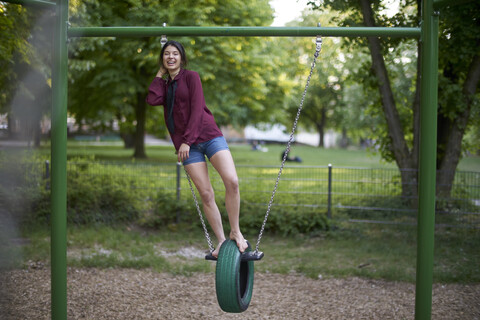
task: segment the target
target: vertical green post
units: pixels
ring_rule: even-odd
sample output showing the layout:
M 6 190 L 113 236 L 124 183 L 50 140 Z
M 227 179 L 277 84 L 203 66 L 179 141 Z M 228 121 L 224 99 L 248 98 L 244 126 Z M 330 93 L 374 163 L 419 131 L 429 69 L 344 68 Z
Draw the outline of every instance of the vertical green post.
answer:
M 67 319 L 67 278 L 66 245 L 67 241 L 66 228 L 66 158 L 67 126 L 67 82 L 68 78 L 67 33 L 68 9 L 68 0 L 57 0 L 55 21 L 52 76 L 52 117 L 51 150 L 52 169 L 51 174 L 51 205 L 52 211 L 51 228 L 51 319 Z
M 437 125 L 438 79 L 438 15 L 434 12 L 432 0 L 423 0 L 422 5 L 422 15 L 421 38 L 422 44 L 421 65 L 421 93 L 420 126 L 419 185 L 419 203 L 417 239 L 416 299 L 415 304 L 415 320 L 431 319 L 433 270 L 434 246 L 435 212 L 436 171 Z

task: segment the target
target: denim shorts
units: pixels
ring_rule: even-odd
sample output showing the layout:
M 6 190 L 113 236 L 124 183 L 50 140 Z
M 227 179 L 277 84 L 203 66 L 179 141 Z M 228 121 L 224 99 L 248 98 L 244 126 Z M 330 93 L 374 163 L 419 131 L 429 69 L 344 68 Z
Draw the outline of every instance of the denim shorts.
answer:
M 206 162 L 205 155 L 210 159 L 213 155 L 219 151 L 224 150 L 229 150 L 227 143 L 224 137 L 220 136 L 205 142 L 190 145 L 189 158 L 183 162 L 183 166 L 190 164 L 200 162 Z

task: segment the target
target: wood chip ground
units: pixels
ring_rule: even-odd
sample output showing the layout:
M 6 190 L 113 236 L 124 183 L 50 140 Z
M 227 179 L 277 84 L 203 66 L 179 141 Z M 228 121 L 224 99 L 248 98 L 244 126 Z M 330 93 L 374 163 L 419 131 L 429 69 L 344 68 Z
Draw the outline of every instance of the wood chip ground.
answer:
M 403 283 L 355 278 L 341 279 L 312 279 L 299 275 L 255 274 L 254 292 L 249 309 L 242 314 L 226 314 L 217 305 L 213 273 L 198 273 L 188 277 L 155 272 L 150 270 L 114 269 L 84 269 L 68 268 L 68 319 L 209 319 L 390 319 L 414 319 L 415 285 L 410 283 Z M 0 298 L 0 318 L 5 320 L 16 319 L 50 319 L 50 268 L 41 267 L 3 272 L 0 277 L 2 290 Z M 468 285 L 449 284 L 447 285 L 435 284 L 433 290 L 432 319 L 465 320 L 480 319 L 480 284 Z

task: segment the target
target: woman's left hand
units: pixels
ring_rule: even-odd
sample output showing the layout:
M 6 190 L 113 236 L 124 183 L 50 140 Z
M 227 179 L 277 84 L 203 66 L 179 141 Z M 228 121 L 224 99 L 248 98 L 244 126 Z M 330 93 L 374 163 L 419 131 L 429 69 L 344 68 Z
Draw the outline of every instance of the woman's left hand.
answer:
M 189 154 L 190 146 L 184 143 L 182 143 L 178 151 L 178 161 L 181 162 L 182 162 L 188 159 L 189 158 Z

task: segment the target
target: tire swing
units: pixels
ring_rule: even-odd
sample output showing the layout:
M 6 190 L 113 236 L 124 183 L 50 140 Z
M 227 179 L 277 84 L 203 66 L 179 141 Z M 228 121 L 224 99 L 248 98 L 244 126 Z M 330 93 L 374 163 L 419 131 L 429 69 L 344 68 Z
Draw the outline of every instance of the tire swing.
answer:
M 213 257 L 214 248 L 200 209 L 199 204 L 189 174 L 185 171 L 196 207 L 205 235 L 209 248 L 209 254 L 204 258 L 207 260 L 217 261 L 215 279 L 217 300 L 222 310 L 226 312 L 235 313 L 240 313 L 246 310 L 250 303 L 253 291 L 254 273 L 254 261 L 262 260 L 264 253 L 259 251 L 259 246 L 278 186 L 279 182 L 290 148 L 294 135 L 310 81 L 318 57 L 321 50 L 322 40 L 320 36 L 317 36 L 316 43 L 316 50 L 308 78 L 294 122 L 290 136 L 278 175 L 276 181 L 258 237 L 254 251 L 253 252 L 250 243 L 244 253 L 240 252 L 235 241 L 228 239 L 222 243 L 219 251 L 218 258 Z
M 248 307 L 253 293 L 254 271 L 254 265 L 253 260 L 247 261 L 242 259 L 242 255 L 239 250 L 235 241 L 228 239 L 222 245 L 219 252 L 219 258 L 216 265 L 216 290 L 218 303 L 224 312 L 239 313 L 245 311 Z M 250 244 L 247 250 L 251 251 Z

